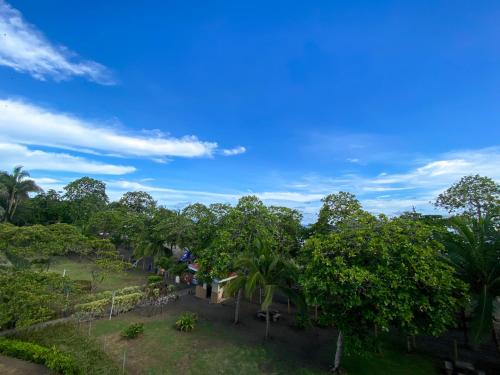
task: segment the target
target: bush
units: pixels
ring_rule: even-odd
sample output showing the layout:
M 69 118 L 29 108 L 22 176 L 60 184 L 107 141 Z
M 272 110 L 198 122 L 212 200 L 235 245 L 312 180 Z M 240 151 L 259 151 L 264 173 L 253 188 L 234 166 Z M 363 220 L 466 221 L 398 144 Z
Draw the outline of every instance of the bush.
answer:
M 74 359 L 69 355 L 59 351 L 54 348 L 49 348 L 39 345 L 23 341 L 0 338 L 0 353 L 13 357 L 44 365 L 48 368 L 62 374 L 79 374 L 79 370 L 75 363 Z
M 129 311 L 133 309 L 140 301 L 144 297 L 144 293 L 131 293 L 133 294 L 128 294 L 121 296 L 115 297 L 114 303 L 113 314 L 117 314 Z
M 148 277 L 148 284 L 152 284 L 161 283 L 163 279 L 161 276 L 157 275 L 153 275 Z
M 195 327 L 198 319 L 196 314 L 194 313 L 187 312 L 182 314 L 176 322 L 175 325 L 178 330 L 186 332 L 192 331 Z
M 121 333 L 121 336 L 128 339 L 132 339 L 137 337 L 140 334 L 144 332 L 144 324 L 142 323 L 134 323 L 125 328 Z
M 106 298 L 107 299 L 103 299 L 87 303 L 75 305 L 75 309 L 79 317 L 96 317 L 103 316 L 108 305 L 110 301 Z
M 298 329 L 305 329 L 310 323 L 309 317 L 306 314 L 298 313 L 295 318 L 294 327 Z

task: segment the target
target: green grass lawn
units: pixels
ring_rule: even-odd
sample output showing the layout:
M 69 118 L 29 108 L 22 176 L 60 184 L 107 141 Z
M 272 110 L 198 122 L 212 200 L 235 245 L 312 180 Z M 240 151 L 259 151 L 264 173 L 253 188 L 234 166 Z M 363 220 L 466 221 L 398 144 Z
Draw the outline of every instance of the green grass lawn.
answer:
M 201 320 L 195 330 L 189 333 L 177 331 L 174 326 L 176 316 L 163 316 L 157 319 L 142 319 L 137 316 L 125 315 L 112 320 L 101 320 L 94 325 L 93 335 L 106 343 L 107 353 L 119 363 L 127 351 L 127 367 L 131 373 L 158 374 L 233 374 L 237 375 L 270 374 L 310 375 L 315 374 L 328 374 L 327 369 L 323 367 L 296 357 L 277 341 L 251 343 L 229 331 L 230 322 L 227 331 L 219 325 L 216 327 L 207 321 Z M 366 374 L 397 374 L 420 375 L 438 374 L 431 360 L 416 354 L 409 355 L 395 346 L 387 344 L 382 355 L 354 356 L 345 356 L 343 366 L 349 374 L 361 375 Z M 127 340 L 120 337 L 119 332 L 129 324 L 138 321 L 143 321 L 145 325 L 144 334 L 137 339 Z M 333 360 L 333 348 L 319 348 L 326 355 Z
M 96 268 L 95 264 L 90 260 L 64 257 L 54 257 L 51 265 L 48 271 L 62 274 L 65 269 L 67 276 L 74 280 L 91 280 L 91 271 Z M 119 289 L 127 286 L 140 285 L 145 284 L 148 274 L 139 270 L 132 270 L 108 275 L 103 281 L 97 285 L 97 291 Z

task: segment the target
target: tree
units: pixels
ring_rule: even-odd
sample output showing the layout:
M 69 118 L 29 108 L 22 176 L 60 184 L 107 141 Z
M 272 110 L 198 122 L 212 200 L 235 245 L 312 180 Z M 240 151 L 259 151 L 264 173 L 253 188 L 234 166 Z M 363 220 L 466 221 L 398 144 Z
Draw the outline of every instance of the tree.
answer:
M 476 345 L 483 341 L 492 332 L 497 345 L 497 350 L 500 350 L 493 325 L 494 315 L 494 304 L 496 297 L 500 296 L 500 233 L 495 223 L 498 213 L 491 212 L 477 220 L 464 217 L 455 217 L 451 219 L 451 234 L 446 244 L 447 253 L 446 258 L 454 268 L 458 276 L 468 285 L 474 308 L 472 314 L 472 341 Z
M 6 196 L 6 204 L 4 217 L 4 221 L 12 221 L 17 208 L 20 202 L 29 198 L 29 193 L 38 192 L 42 190 L 39 186 L 37 186 L 34 180 L 28 179 L 30 176 L 29 172 L 23 170 L 23 166 L 16 166 L 11 175 L 7 172 L 0 172 L 0 183 L 3 187 L 4 193 Z
M 462 212 L 467 215 L 480 220 L 485 214 L 499 206 L 500 202 L 500 185 L 488 177 L 484 177 L 477 175 L 463 176 L 458 182 L 454 184 L 444 192 L 439 195 L 434 204 L 438 207 L 446 209 L 449 213 Z
M 69 202 L 69 212 L 73 223 L 82 226 L 86 225 L 91 215 L 96 212 L 104 209 L 108 203 L 108 197 L 106 194 L 106 186 L 104 182 L 88 177 L 83 177 L 70 183 L 64 187 L 65 193 L 64 198 Z
M 334 325 L 338 330 L 337 347 L 333 370 L 339 371 L 344 340 L 352 350 L 364 351 L 377 346 L 378 337 L 375 332 L 386 331 L 393 325 L 409 335 L 426 334 L 439 335 L 454 322 L 455 314 L 463 298 L 464 285 L 453 276 L 453 269 L 441 259 L 442 246 L 434 239 L 434 229 L 422 222 L 405 218 L 388 219 L 384 217 L 376 218 L 367 213 L 357 212 L 351 220 L 345 218 L 337 224 L 336 230 L 327 235 L 317 235 L 306 241 L 303 255 L 304 267 L 300 279 L 308 303 L 319 303 L 321 323 Z
M 341 191 L 337 194 L 331 194 L 322 199 L 323 205 L 320 210 L 317 222 L 312 227 L 312 232 L 318 234 L 326 234 L 332 231 L 338 223 L 347 218 L 351 218 L 362 211 L 360 203 L 353 194 Z
M 298 210 L 285 207 L 275 206 L 269 207 L 269 211 L 273 218 L 273 226 L 272 230 L 278 252 L 287 254 L 292 256 L 296 256 L 301 248 L 303 229 L 301 224 L 302 216 Z
M 157 203 L 151 195 L 146 192 L 142 191 L 126 192 L 119 200 L 119 204 L 134 212 L 147 215 L 152 215 L 157 206 Z
M 67 210 L 66 203 L 61 195 L 56 190 L 51 189 L 46 192 L 47 193 L 41 192 L 31 199 L 30 198 L 28 207 L 31 213 L 29 221 L 32 224 L 41 224 L 45 225 L 63 222 L 68 222 L 69 218 L 67 214 Z
M 298 295 L 290 288 L 290 284 L 294 281 L 293 277 L 297 275 L 295 264 L 276 252 L 272 251 L 271 247 L 256 239 L 253 251 L 246 252 L 241 254 L 235 263 L 235 267 L 238 273 L 236 279 L 229 281 L 229 293 L 233 293 L 237 291 L 240 294 L 243 289 L 247 298 L 251 298 L 257 289 L 262 289 L 264 293 L 264 297 L 260 308 L 266 312 L 266 322 L 265 339 L 269 337 L 270 320 L 269 307 L 271 306 L 275 292 L 280 291 L 294 300 L 298 301 Z M 235 316 L 235 322 L 238 316 L 238 309 L 236 309 Z
M 35 272 L 31 270 L 8 270 L 6 271 L 0 271 L 0 329 L 15 328 L 24 327 L 51 319 L 62 313 L 72 301 L 73 296 L 77 296 L 73 293 L 78 291 L 74 283 L 67 277 L 64 278 L 57 274 L 49 273 Z M 68 294 L 71 298 L 67 298 Z

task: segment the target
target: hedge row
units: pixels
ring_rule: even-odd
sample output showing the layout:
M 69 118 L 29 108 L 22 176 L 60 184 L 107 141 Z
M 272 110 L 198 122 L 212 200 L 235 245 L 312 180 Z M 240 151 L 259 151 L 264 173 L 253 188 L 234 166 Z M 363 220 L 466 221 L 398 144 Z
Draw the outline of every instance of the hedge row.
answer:
M 53 347 L 49 348 L 32 343 L 16 340 L 0 338 L 0 353 L 13 357 L 44 365 L 48 368 L 58 373 L 62 374 L 75 375 L 80 373 L 78 368 L 72 356 L 59 351 Z

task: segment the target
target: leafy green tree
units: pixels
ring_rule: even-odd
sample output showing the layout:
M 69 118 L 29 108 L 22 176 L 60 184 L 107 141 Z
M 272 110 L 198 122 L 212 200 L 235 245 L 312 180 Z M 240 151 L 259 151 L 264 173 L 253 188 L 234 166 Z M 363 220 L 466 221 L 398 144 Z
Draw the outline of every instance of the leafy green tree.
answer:
M 34 180 L 29 179 L 30 175 L 29 172 L 23 170 L 21 166 L 16 166 L 11 174 L 7 172 L 0 172 L 0 184 L 3 188 L 2 189 L 6 197 L 6 204 L 4 217 L 4 221 L 12 221 L 17 208 L 20 202 L 29 198 L 29 193 L 38 192 L 42 190 L 39 186 L 37 186 Z
M 342 191 L 336 194 L 331 194 L 322 199 L 323 204 L 320 210 L 317 222 L 311 228 L 313 233 L 320 234 L 326 234 L 334 230 L 337 224 L 345 219 L 354 217 L 361 212 L 361 207 L 360 203 L 353 194 Z
M 497 350 L 499 348 L 493 324 L 495 312 L 494 310 L 495 300 L 500 294 L 500 232 L 495 223 L 498 214 L 491 212 L 477 220 L 477 219 L 462 217 L 455 217 L 450 220 L 452 232 L 446 244 L 447 253 L 446 258 L 455 269 L 457 274 L 469 287 L 473 306 L 471 330 L 473 343 L 477 345 L 485 339 L 489 333 L 492 333 L 497 345 Z
M 182 215 L 192 222 L 192 234 L 189 241 L 189 246 L 194 252 L 204 249 L 209 246 L 213 239 L 217 228 L 215 214 L 211 211 L 209 207 L 199 203 L 195 203 L 187 206 L 182 211 Z
M 106 187 L 104 182 L 88 177 L 83 177 L 70 183 L 64 187 L 65 193 L 64 198 L 69 202 L 69 212 L 72 222 L 80 226 L 85 226 L 92 214 L 105 208 L 109 200 L 106 191 Z
M 31 214 L 28 222 L 32 224 L 41 224 L 45 225 L 63 222 L 69 222 L 70 219 L 67 213 L 67 205 L 62 196 L 56 191 L 50 188 L 46 193 L 42 192 L 38 194 L 30 200 L 27 206 Z
M 146 192 L 142 191 L 126 192 L 119 200 L 119 204 L 125 207 L 129 210 L 133 211 L 140 214 L 150 215 L 154 212 L 157 207 L 157 203 L 151 195 Z
M 450 213 L 462 212 L 466 215 L 480 219 L 486 214 L 500 205 L 500 184 L 487 177 L 483 177 L 478 175 L 463 176 L 461 180 L 454 184 L 444 192 L 439 195 L 435 202 L 435 206 L 446 209 Z
M 73 282 L 68 278 L 64 278 L 59 275 L 52 273 L 35 272 L 31 270 L 5 270 L 0 272 L 0 330 L 16 327 L 23 327 L 45 321 L 55 317 L 62 313 L 73 301 L 74 297 L 78 296 L 78 290 Z
M 339 371 L 344 339 L 352 350 L 364 350 L 377 345 L 378 338 L 374 333 L 388 331 L 391 326 L 396 326 L 408 335 L 425 334 L 439 335 L 454 322 L 455 315 L 462 301 L 465 286 L 454 277 L 453 269 L 443 261 L 441 255 L 443 248 L 434 238 L 434 229 L 420 221 L 404 218 L 389 220 L 384 217 L 378 219 L 367 213 L 356 212 L 352 220 L 346 218 L 337 224 L 336 230 L 327 235 L 315 236 L 306 241 L 304 252 L 304 268 L 301 274 L 300 281 L 308 302 L 320 304 L 320 321 L 324 324 L 333 324 L 338 330 L 337 347 L 333 370 Z
M 247 298 L 251 298 L 257 289 L 263 289 L 263 300 L 260 308 L 266 312 L 266 323 L 265 338 L 269 338 L 270 319 L 269 308 L 272 304 L 274 295 L 276 291 L 280 291 L 294 300 L 298 300 L 298 294 L 294 292 L 290 285 L 297 273 L 295 264 L 276 252 L 272 251 L 271 247 L 256 239 L 253 251 L 245 252 L 240 255 L 235 263 L 235 267 L 238 271 L 238 276 L 229 282 L 229 293 L 244 291 Z M 238 307 L 235 312 L 235 322 L 237 322 L 238 316 Z
M 297 210 L 285 207 L 275 206 L 269 207 L 269 211 L 273 218 L 272 234 L 275 240 L 277 251 L 281 253 L 285 253 L 295 257 L 300 250 L 303 237 L 303 228 L 301 224 L 302 217 L 301 213 Z

